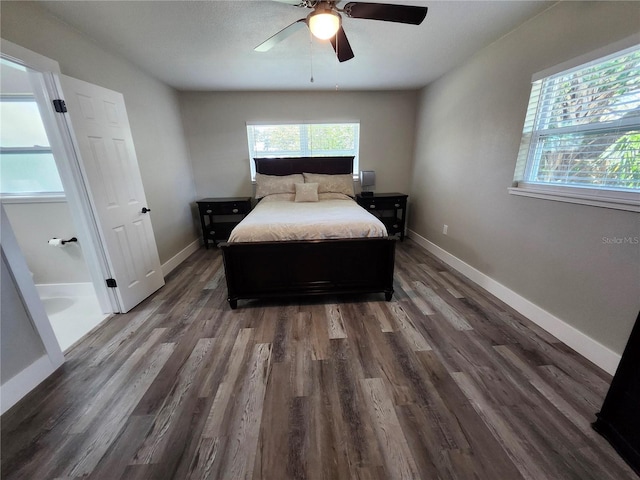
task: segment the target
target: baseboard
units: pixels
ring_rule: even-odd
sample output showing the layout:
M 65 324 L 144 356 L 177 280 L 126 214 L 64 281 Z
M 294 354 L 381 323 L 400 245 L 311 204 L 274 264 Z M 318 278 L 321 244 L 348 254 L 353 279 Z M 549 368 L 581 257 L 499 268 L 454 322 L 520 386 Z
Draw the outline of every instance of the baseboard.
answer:
M 66 283 L 44 284 L 37 284 L 36 287 L 38 294 L 41 298 L 62 297 L 74 297 L 96 295 L 96 292 L 93 283 L 89 282 L 81 282 L 79 283 Z
M 166 276 L 172 271 L 176 268 L 200 247 L 200 239 L 194 241 L 166 262 L 161 265 L 163 276 Z
M 592 362 L 613 376 L 620 361 L 621 355 L 611 350 L 572 326 L 543 309 L 450 253 L 413 231 L 409 230 L 408 237 L 444 262 L 504 302 Z
M 91 282 L 84 282 L 82 283 L 68 283 L 46 284 L 40 284 L 36 285 L 38 293 L 41 297 L 78 296 L 93 295 L 97 294 Z M 190 244 L 171 258 L 160 266 L 165 277 L 178 266 L 200 247 L 200 240 L 195 240 Z
M 0 415 L 3 414 L 13 406 L 55 371 L 56 369 L 51 362 L 48 356 L 45 354 L 37 360 L 13 377 L 0 386 Z

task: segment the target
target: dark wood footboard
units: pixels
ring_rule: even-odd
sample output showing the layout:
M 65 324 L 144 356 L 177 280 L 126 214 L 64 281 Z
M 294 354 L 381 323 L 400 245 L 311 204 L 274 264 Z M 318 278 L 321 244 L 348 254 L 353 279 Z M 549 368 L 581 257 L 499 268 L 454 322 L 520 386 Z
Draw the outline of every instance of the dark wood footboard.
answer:
M 392 298 L 395 254 L 395 238 L 363 238 L 354 239 L 240 243 L 223 243 L 219 245 L 223 254 L 230 308 L 236 308 L 238 299 L 244 299 L 350 293 L 384 293 L 387 301 Z

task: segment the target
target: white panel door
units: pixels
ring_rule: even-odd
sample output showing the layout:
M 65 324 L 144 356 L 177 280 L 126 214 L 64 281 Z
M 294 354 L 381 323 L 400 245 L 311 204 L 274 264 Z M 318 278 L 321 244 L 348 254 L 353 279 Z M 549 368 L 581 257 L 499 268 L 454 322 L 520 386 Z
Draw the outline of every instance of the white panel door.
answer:
M 71 124 L 77 147 L 79 158 L 106 253 L 108 263 L 117 284 L 116 293 L 122 313 L 128 311 L 162 286 L 164 281 L 154 236 L 127 115 L 123 95 L 117 92 L 66 76 L 61 75 L 60 79 L 68 111 L 66 115 Z

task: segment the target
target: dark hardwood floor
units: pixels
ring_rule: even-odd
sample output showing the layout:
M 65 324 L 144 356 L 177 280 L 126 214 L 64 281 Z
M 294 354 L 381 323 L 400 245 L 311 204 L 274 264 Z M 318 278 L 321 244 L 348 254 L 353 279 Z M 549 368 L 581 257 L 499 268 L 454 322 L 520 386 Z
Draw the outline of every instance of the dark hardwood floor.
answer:
M 234 312 L 228 306 L 222 261 L 219 250 L 199 250 L 168 277 L 166 286 L 130 313 L 114 317 L 72 348 L 58 371 L 1 418 L 1 478 L 38 480 L 79 478 L 104 479 L 444 479 L 539 480 L 543 479 L 616 480 L 637 478 L 603 438 L 590 429 L 612 378 L 486 292 L 454 273 L 409 240 L 398 244 L 394 301 L 385 303 L 382 295 L 242 302 Z

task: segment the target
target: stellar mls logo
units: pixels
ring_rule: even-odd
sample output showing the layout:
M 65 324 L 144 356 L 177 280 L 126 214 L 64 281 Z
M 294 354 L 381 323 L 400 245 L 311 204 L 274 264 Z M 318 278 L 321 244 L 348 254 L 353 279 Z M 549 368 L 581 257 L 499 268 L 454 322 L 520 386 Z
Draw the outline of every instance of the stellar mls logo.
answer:
M 636 245 L 640 244 L 640 237 L 636 236 L 620 237 L 615 236 L 613 237 L 602 237 L 602 243 L 610 245 Z

